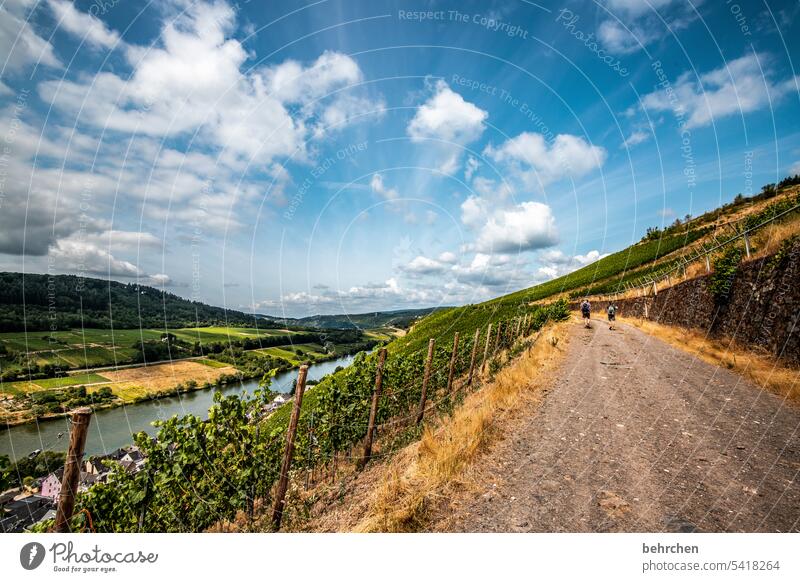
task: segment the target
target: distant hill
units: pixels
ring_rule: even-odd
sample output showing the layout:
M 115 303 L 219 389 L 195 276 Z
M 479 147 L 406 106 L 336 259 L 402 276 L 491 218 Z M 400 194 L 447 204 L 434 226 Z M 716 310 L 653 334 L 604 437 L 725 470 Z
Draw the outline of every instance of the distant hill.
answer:
M 126 329 L 151 328 L 159 329 L 219 325 L 237 326 L 280 327 L 327 329 L 368 329 L 388 326 L 404 328 L 438 308 L 402 310 L 348 315 L 318 315 L 301 318 L 283 318 L 266 315 L 255 315 L 189 300 L 149 286 L 68 275 L 24 274 L 20 273 L 0 272 L 0 332 L 29 331 L 47 331 L 52 329 L 89 328 L 109 328 Z
M 173 328 L 216 325 L 253 326 L 257 316 L 185 299 L 173 294 L 148 286 L 67 275 L 24 274 L 19 273 L 1 272 L 0 277 L 0 331 L 38 331 L 81 327 L 110 328 L 127 329 L 140 328 Z M 258 319 L 259 327 L 271 327 L 270 322 Z
M 317 315 L 300 318 L 283 318 L 267 315 L 262 316 L 278 325 L 333 329 L 373 329 L 383 327 L 407 328 L 416 320 L 440 309 L 447 309 L 442 307 L 433 308 L 414 309 L 364 313 L 360 314 Z

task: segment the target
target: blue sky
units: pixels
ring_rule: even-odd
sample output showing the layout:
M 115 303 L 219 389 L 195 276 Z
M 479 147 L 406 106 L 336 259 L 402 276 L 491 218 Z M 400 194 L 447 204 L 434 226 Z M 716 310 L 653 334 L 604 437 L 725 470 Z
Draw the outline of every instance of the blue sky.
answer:
M 800 170 L 797 2 L 706 2 L 610 0 L 594 2 L 398 2 L 321 0 L 317 2 L 182 2 L 6 0 L 0 9 L 0 270 L 77 274 L 151 284 L 189 298 L 262 313 L 300 315 L 471 303 L 545 281 L 639 240 L 648 227 L 695 215 Z

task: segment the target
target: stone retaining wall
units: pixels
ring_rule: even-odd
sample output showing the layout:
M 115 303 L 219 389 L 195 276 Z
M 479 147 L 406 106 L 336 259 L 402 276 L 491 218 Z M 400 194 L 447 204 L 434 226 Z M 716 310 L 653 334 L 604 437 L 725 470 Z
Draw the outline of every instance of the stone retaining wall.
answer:
M 624 299 L 617 301 L 620 316 L 646 318 L 663 324 L 692 328 L 718 338 L 733 338 L 742 346 L 765 352 L 790 364 L 800 366 L 800 240 L 784 254 L 781 261 L 774 260 L 774 255 L 743 263 L 737 273 L 727 299 L 717 299 L 708 290 L 711 274 L 682 282 L 649 296 Z M 604 317 L 609 301 L 592 301 L 593 317 Z M 578 310 L 579 302 L 574 302 L 571 307 Z

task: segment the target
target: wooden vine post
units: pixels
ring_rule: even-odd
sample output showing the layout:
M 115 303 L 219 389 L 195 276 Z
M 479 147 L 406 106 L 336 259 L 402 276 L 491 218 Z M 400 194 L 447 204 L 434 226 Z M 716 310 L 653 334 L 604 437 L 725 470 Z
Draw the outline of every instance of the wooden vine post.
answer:
M 86 406 L 75 410 L 70 414 L 72 422 L 68 452 L 65 461 L 62 486 L 60 491 L 54 528 L 57 533 L 70 533 L 70 521 L 73 515 L 76 494 L 79 486 L 80 469 L 92 410 Z
M 745 246 L 746 256 L 749 259 L 751 255 L 749 234 L 745 233 L 744 233 L 743 237 Z
M 422 422 L 424 415 L 427 398 L 427 391 L 432 363 L 435 343 L 435 339 L 431 338 L 429 341 L 427 357 L 425 368 L 420 401 L 416 421 L 417 425 Z
M 705 256 L 705 258 L 706 272 L 709 273 L 711 272 L 711 268 L 709 256 L 707 253 Z
M 375 381 L 370 412 L 368 428 L 365 440 L 364 453 L 362 458 L 359 463 L 359 467 L 362 468 L 366 465 L 371 455 L 379 400 L 381 395 L 382 387 L 383 374 L 387 352 L 386 348 L 381 348 L 378 354 L 378 358 Z
M 488 356 L 491 339 L 492 323 L 490 322 L 487 327 L 486 342 L 482 361 L 481 368 L 482 372 L 485 368 Z
M 457 357 L 457 353 L 459 341 L 459 332 L 456 331 L 454 335 L 453 348 L 450 361 L 449 368 L 448 378 L 446 390 L 446 394 L 450 394 L 453 382 L 456 361 Z
M 276 531 L 280 529 L 284 508 L 286 491 L 288 487 L 289 472 L 293 456 L 296 433 L 302 405 L 302 400 L 305 388 L 308 366 L 303 364 L 299 370 L 295 391 L 294 402 L 289 425 L 287 432 L 286 445 L 277 487 L 273 509 L 272 520 L 273 526 Z
M 497 325 L 497 329 L 495 343 L 493 353 L 493 355 L 496 354 L 500 346 L 502 327 L 502 323 L 500 320 Z
M 472 386 L 474 371 L 474 367 L 476 358 L 477 350 L 480 334 L 480 330 L 476 328 L 473 344 L 471 353 L 470 366 L 468 375 L 467 386 L 470 387 Z

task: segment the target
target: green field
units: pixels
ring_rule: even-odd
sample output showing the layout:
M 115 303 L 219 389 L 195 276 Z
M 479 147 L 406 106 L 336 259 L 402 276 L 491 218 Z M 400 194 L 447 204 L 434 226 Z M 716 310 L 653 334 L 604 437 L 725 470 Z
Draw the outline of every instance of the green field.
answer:
M 18 395 L 45 390 L 98 383 L 110 382 L 108 379 L 99 374 L 91 373 L 82 373 L 64 377 L 43 379 L 32 381 L 23 381 L 3 383 L 1 392 L 13 395 Z
M 40 366 L 51 364 L 64 369 L 78 369 L 129 364 L 138 361 L 139 351 L 136 347 L 143 341 L 159 341 L 164 331 L 156 329 L 123 329 L 119 330 L 86 328 L 51 332 L 22 332 L 0 333 L 0 345 L 9 353 L 0 357 L 0 371 L 21 371 L 22 367 L 14 356 L 27 353 L 31 361 Z M 288 344 L 292 336 L 300 332 L 277 329 L 262 329 L 239 327 L 195 327 L 169 330 L 178 340 L 193 345 L 198 343 L 202 347 L 218 344 L 225 345 L 235 341 L 249 339 L 285 337 Z
M 311 356 L 315 358 L 325 358 L 329 356 L 321 344 L 313 343 L 306 343 L 304 344 L 296 344 L 292 346 L 273 347 L 256 350 L 253 351 L 257 353 L 285 359 L 293 365 L 297 365 L 306 360 Z M 298 355 L 297 351 L 301 352 Z

